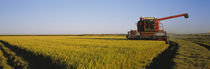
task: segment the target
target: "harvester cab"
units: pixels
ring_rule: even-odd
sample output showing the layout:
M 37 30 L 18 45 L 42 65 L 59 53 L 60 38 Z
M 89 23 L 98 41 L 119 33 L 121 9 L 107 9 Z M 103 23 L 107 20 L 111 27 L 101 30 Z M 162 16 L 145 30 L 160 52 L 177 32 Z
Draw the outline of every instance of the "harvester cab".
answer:
M 139 40 L 143 39 L 154 40 L 162 40 L 166 41 L 166 44 L 168 44 L 168 38 L 167 34 L 163 29 L 163 25 L 159 22 L 162 20 L 164 20 L 178 17 L 185 16 L 183 17 L 187 18 L 189 17 L 187 13 L 183 13 L 185 14 L 181 14 L 167 17 L 162 18 L 148 17 L 140 17 L 140 19 L 137 23 L 137 30 L 133 30 L 129 31 L 127 35 L 126 36 L 127 39 L 132 39 Z

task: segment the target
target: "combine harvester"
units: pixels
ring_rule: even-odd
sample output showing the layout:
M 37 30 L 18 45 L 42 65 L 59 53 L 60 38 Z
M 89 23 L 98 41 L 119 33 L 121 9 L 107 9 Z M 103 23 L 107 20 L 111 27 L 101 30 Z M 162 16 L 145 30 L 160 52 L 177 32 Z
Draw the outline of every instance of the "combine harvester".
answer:
M 167 17 L 161 18 L 150 17 L 146 17 L 144 18 L 140 17 L 140 19 L 137 24 L 137 30 L 133 30 L 129 31 L 127 35 L 126 36 L 127 39 L 142 40 L 140 39 L 145 40 L 145 39 L 148 40 L 162 40 L 166 41 L 166 44 L 170 43 L 169 42 L 168 37 L 166 31 L 163 30 L 163 25 L 164 24 L 160 23 L 160 21 L 168 19 L 175 18 L 183 16 L 186 18 L 188 18 L 189 17 L 187 13 L 183 13 L 185 14 L 181 14 Z

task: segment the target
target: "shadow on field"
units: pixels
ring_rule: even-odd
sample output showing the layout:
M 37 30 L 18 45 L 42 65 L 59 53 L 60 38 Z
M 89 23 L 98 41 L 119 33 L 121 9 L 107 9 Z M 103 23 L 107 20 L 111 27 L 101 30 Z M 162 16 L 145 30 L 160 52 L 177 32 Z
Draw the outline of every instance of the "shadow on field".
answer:
M 6 50 L 5 49 L 3 49 L 3 47 L 0 45 L 0 50 L 3 53 L 3 55 L 7 59 L 5 63 L 6 63 L 11 66 L 12 68 L 15 68 L 15 69 L 24 69 L 24 68 L 30 69 L 30 66 L 27 63 L 24 63 L 23 61 L 21 62 L 21 59 L 17 59 L 17 56 L 12 55 L 12 53 L 8 51 L 6 52 Z M 0 69 L 5 69 L 6 68 L 0 67 Z M 0 56 L 0 57 L 2 57 Z M 1 64 L 0 65 L 1 66 Z M 0 59 L 1 60 L 1 59 Z M 1 62 L 0 62 L 1 63 Z
M 145 68 L 148 69 L 172 69 L 175 64 L 175 62 L 173 62 L 173 59 L 177 53 L 176 53 L 178 48 L 178 44 L 172 41 L 170 41 L 170 43 L 169 47 L 155 58 L 152 60 L 152 64 L 151 62 L 150 65 Z
M 0 40 L 1 43 L 5 45 L 4 46 L 8 48 L 12 51 L 16 53 L 17 56 L 19 56 L 25 60 L 29 62 L 30 68 L 35 69 L 64 69 L 64 67 L 67 67 L 61 64 L 58 64 L 57 62 L 57 64 L 50 59 L 50 57 L 45 56 L 36 54 L 30 51 L 28 51 L 24 49 L 19 48 L 16 46 L 12 45 L 7 42 Z M 71 69 L 75 67 L 70 67 Z

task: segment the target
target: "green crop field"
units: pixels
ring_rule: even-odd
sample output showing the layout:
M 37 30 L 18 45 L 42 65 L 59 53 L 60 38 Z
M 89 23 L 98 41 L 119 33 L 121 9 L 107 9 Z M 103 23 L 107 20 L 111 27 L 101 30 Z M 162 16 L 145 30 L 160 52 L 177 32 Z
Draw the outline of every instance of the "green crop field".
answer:
M 126 41 L 125 36 L 116 36 L 112 35 L 108 36 L 99 36 L 95 35 L 93 36 L 0 36 L 1 44 L 1 48 L 8 56 L 12 56 L 17 58 L 18 62 L 19 65 L 15 64 L 15 60 L 7 63 L 13 63 L 11 67 L 18 66 L 22 68 L 33 68 L 38 69 L 51 68 L 70 69 L 68 68 L 79 69 L 140 69 L 144 68 L 150 64 L 155 57 L 156 57 L 167 48 L 170 46 L 163 41 L 141 40 L 127 40 Z M 8 52 L 6 51 L 15 52 L 15 54 L 8 54 Z M 2 57 L 1 52 L 0 53 L 0 57 Z M 0 61 L 2 60 L 6 61 L 4 59 L 0 59 Z M 9 49 L 11 50 L 6 50 Z

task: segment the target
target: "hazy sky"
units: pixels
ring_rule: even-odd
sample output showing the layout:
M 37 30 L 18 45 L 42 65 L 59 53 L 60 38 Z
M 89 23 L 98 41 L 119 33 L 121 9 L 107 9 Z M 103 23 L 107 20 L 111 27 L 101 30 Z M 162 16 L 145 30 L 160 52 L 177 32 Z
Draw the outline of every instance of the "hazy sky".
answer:
M 189 13 L 189 19 L 186 19 L 183 17 L 162 21 L 164 25 L 165 30 L 172 33 L 202 33 L 210 31 L 210 0 L 152 0 L 0 0 L 0 34 L 99 34 L 122 33 L 127 33 L 131 29 L 136 29 L 136 23 L 139 19 L 140 16 L 145 17 L 155 17 L 159 18 L 178 14 L 185 13 Z

